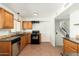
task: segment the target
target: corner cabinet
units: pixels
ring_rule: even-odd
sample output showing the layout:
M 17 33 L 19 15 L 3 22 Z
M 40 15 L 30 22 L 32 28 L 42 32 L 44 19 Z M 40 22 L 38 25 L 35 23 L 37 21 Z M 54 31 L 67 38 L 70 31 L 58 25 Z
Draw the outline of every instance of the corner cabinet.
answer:
M 13 27 L 13 25 L 14 21 L 13 23 L 14 15 L 13 14 L 9 12 L 2 8 L 0 8 L 0 29 L 12 29 Z
M 23 21 L 22 24 L 22 28 L 25 29 L 32 29 L 32 22 L 30 21 Z

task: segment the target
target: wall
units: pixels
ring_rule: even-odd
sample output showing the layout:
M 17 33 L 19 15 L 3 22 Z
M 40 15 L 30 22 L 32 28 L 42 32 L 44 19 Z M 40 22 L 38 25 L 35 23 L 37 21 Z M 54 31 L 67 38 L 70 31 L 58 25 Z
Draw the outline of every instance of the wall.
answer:
M 41 42 L 50 42 L 50 21 L 48 22 L 44 21 L 42 22 L 41 22 L 37 24 L 33 24 L 33 30 L 39 30 L 41 34 Z
M 33 27 L 32 30 L 23 30 L 26 32 L 32 32 L 34 30 L 39 30 L 41 34 L 41 42 L 50 42 L 50 18 L 48 17 L 46 18 L 41 18 L 39 19 L 41 22 L 37 24 L 38 23 L 34 24 L 33 23 Z M 28 20 L 26 18 L 26 21 L 30 21 L 34 20 L 31 18 Z M 47 20 L 48 20 L 48 21 L 47 22 Z
M 0 29 L 0 36 L 9 34 L 10 33 L 10 29 Z
M 57 17 L 66 10 L 73 5 L 71 4 L 73 3 L 68 3 L 70 4 L 66 7 L 64 7 L 64 6 L 59 9 L 58 8 L 58 12 L 57 10 L 56 13 L 50 16 L 50 37 L 51 43 L 54 47 L 55 45 L 55 40 L 56 42 L 55 37 L 55 18 Z
M 56 42 L 55 40 L 55 46 L 63 46 L 63 38 L 61 37 L 66 37 L 66 33 L 63 33 L 60 29 L 60 23 L 64 22 L 66 26 L 65 28 L 67 29 L 65 29 L 69 34 L 70 28 L 70 20 L 68 19 L 62 18 L 64 19 L 60 18 L 62 19 L 56 19 L 55 22 L 55 27 L 56 25 L 55 29 L 55 33 L 58 33 L 56 34 L 55 34 L 55 38 Z
M 52 17 L 50 23 L 50 40 L 52 45 L 55 46 L 55 18 Z
M 76 37 L 76 35 L 79 35 L 79 25 L 73 25 L 75 24 L 79 24 L 79 10 L 75 10 L 77 11 L 72 12 L 70 16 L 70 37 Z
M 15 20 L 14 21 L 14 28 L 10 30 L 12 31 L 10 32 L 17 32 L 21 31 L 21 23 Z

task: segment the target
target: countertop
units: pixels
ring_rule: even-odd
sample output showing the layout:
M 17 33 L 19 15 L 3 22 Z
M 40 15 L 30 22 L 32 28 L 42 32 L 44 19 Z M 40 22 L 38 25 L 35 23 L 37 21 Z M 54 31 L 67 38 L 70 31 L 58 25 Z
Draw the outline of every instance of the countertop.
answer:
M 18 37 L 20 37 L 20 35 L 24 35 L 24 33 L 16 33 L 18 34 L 14 33 L 11 33 L 7 35 L 0 36 L 0 41 L 10 41 Z
M 0 39 L 0 42 L 2 42 L 5 41 L 3 42 L 10 41 L 11 41 L 21 36 L 13 36 L 15 37 L 4 38 Z
M 14 32 L 16 33 L 11 33 L 7 35 L 4 35 L 0 36 L 0 41 L 10 41 L 16 38 L 16 37 L 20 37 L 22 35 L 29 34 L 24 32 L 23 33 L 17 32 L 19 33 Z M 31 33 L 30 32 L 30 34 L 31 34 Z
M 63 38 L 76 43 L 79 44 L 79 38 L 69 38 L 65 37 Z

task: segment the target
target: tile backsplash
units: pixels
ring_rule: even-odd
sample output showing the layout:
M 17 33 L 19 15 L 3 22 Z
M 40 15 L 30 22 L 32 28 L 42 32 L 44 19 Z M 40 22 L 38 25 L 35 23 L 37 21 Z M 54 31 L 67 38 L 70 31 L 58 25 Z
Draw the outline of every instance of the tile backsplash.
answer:
M 0 36 L 9 34 L 10 32 L 10 30 L 8 29 L 0 29 Z

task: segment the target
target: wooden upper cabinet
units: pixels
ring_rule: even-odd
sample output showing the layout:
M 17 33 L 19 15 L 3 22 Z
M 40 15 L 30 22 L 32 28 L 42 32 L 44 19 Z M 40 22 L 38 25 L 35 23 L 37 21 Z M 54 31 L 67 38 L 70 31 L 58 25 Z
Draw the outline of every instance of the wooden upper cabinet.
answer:
M 32 29 L 32 22 L 30 21 L 23 21 L 22 25 L 23 29 Z
M 0 28 L 6 29 L 10 29 L 13 28 L 13 24 L 14 22 L 13 21 L 14 15 L 7 11 L 1 8 L 0 9 Z

